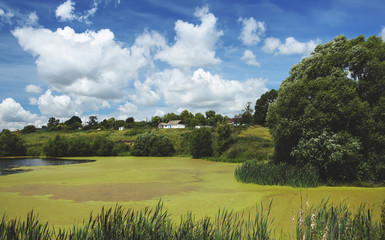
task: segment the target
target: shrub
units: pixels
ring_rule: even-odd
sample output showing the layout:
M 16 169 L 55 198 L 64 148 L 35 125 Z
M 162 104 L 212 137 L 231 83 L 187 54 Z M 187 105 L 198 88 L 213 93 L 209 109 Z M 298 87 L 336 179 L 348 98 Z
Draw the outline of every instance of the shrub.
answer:
M 0 134 L 0 156 L 24 156 L 26 153 L 26 148 L 23 140 L 18 136 L 14 133 L 7 129 L 3 129 L 1 133 Z
M 68 144 L 68 143 L 65 138 L 61 137 L 58 135 L 57 135 L 52 139 L 51 139 L 45 144 L 44 148 L 44 152 L 46 156 L 55 157 L 67 156 Z
M 253 183 L 263 185 L 287 185 L 295 187 L 317 187 L 319 184 L 319 177 L 317 172 L 315 168 L 310 165 L 303 167 L 291 166 L 287 164 L 283 163 L 279 164 L 269 163 L 263 163 L 255 161 L 247 161 L 240 166 L 236 168 L 234 173 L 236 180 L 247 183 Z
M 91 144 L 91 146 L 92 154 L 98 156 L 110 156 L 115 155 L 114 151 L 113 153 L 114 143 L 105 136 L 96 136 L 93 140 Z
M 211 157 L 213 154 L 213 149 L 212 145 L 213 145 L 212 135 L 210 129 L 208 128 L 202 127 L 204 128 L 194 129 L 190 137 L 190 148 L 191 154 L 194 158 Z
M 155 132 L 146 132 L 146 133 L 139 135 L 135 138 L 135 142 L 132 150 L 132 154 L 136 156 L 171 156 L 175 151 L 174 147 L 172 143 L 168 137 L 162 134 L 157 135 Z

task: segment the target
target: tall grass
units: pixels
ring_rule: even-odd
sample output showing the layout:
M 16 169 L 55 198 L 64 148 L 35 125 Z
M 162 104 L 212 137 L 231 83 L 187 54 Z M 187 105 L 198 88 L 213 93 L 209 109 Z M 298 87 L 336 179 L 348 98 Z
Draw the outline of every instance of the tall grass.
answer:
M 0 223 L 0 239 L 60 239 L 86 240 L 91 239 L 176 239 L 206 239 L 210 240 L 219 239 L 290 239 L 294 238 L 300 240 L 325 239 L 371 239 L 376 240 L 385 239 L 385 201 L 382 207 L 381 219 L 377 220 L 373 219 L 373 211 L 363 205 L 356 211 L 352 211 L 345 202 L 338 205 L 332 205 L 327 201 L 322 200 L 318 205 L 310 207 L 301 201 L 301 209 L 297 216 L 297 224 L 293 215 L 293 233 L 276 237 L 274 224 L 270 217 L 272 202 L 271 200 L 266 211 L 262 204 L 256 207 L 256 214 L 235 213 L 226 209 L 219 209 L 217 214 L 214 218 L 206 217 L 200 220 L 196 220 L 193 214 L 189 212 L 181 216 L 181 220 L 178 222 L 171 220 L 170 215 L 164 207 L 161 201 L 153 208 L 146 208 L 142 210 L 124 209 L 119 205 L 107 209 L 103 208 L 100 213 L 95 216 L 91 213 L 89 219 L 82 225 L 75 226 L 71 229 L 59 229 L 55 231 L 54 227 L 50 228 L 47 223 L 41 223 L 36 215 L 32 212 L 28 213 L 26 220 L 12 219 L 8 220 L 4 215 Z
M 147 208 L 139 211 L 131 209 L 125 210 L 120 205 L 107 209 L 103 208 L 100 213 L 95 216 L 91 214 L 89 220 L 81 226 L 75 226 L 70 230 L 66 230 L 60 229 L 55 232 L 48 229 L 48 223 L 42 225 L 32 212 L 27 216 L 27 222 L 23 222 L 15 219 L 7 220 L 4 216 L 0 226 L 0 239 L 73 239 L 75 240 L 94 239 L 172 239 L 267 239 L 273 235 L 272 223 L 269 219 L 271 201 L 269 205 L 266 213 L 262 205 L 257 207 L 255 217 L 250 214 L 246 218 L 244 213 L 240 214 L 224 209 L 219 209 L 218 213 L 214 219 L 207 217 L 197 221 L 191 213 L 187 213 L 181 217 L 181 221 L 177 223 L 170 218 L 170 214 L 164 209 L 162 201 L 154 208 Z
M 300 214 L 297 217 L 298 221 L 296 227 L 296 239 L 300 240 L 304 239 L 308 240 L 315 239 L 329 240 L 339 239 L 337 240 L 364 239 L 379 240 L 385 239 L 385 200 L 382 206 L 382 212 L 380 220 L 376 221 L 373 218 L 373 210 L 363 204 L 359 208 L 356 212 L 352 211 L 349 207 L 349 205 L 343 202 L 338 205 L 331 205 L 326 201 L 322 200 L 318 205 L 314 206 L 309 209 L 305 205 L 305 214 Z
M 241 182 L 248 183 L 253 183 L 261 185 L 286 185 L 294 187 L 317 187 L 319 184 L 319 178 L 317 173 L 314 169 L 310 167 L 306 167 L 302 168 L 295 166 L 291 166 L 283 163 L 279 164 L 270 163 L 263 163 L 256 161 L 247 161 L 241 165 L 236 168 L 234 174 L 236 179 Z

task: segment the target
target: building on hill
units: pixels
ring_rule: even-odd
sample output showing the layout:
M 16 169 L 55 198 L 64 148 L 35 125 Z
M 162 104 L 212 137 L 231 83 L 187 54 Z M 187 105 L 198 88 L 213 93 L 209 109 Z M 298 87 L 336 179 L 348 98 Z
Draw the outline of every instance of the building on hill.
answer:
M 185 124 L 179 123 L 182 121 L 180 120 L 172 120 L 174 121 L 170 121 L 167 123 L 160 123 L 158 126 L 158 128 L 171 128 L 175 129 L 180 128 L 184 128 L 186 127 Z

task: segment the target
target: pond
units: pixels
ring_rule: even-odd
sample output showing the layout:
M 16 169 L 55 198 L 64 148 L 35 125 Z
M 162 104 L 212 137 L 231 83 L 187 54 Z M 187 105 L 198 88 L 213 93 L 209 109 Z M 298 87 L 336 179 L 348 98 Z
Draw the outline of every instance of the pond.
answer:
M 93 160 L 72 160 L 64 159 L 36 158 L 0 158 L 0 176 L 24 172 L 29 170 L 18 169 L 16 168 L 27 166 L 25 167 L 34 166 L 44 166 L 61 165 L 75 164 L 91 162 L 95 161 Z

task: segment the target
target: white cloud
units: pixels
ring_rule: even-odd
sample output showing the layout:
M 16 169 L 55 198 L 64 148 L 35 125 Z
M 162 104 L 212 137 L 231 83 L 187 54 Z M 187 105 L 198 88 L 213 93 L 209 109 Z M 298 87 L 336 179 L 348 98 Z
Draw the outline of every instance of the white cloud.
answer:
M 31 93 L 41 93 L 42 91 L 41 87 L 36 85 L 30 84 L 26 86 L 25 91 Z
M 381 32 L 380 33 L 380 38 L 381 36 L 384 42 L 385 40 L 385 27 L 383 27 Z
M 243 60 L 249 65 L 255 66 L 259 67 L 260 65 L 260 63 L 256 60 L 256 56 L 254 55 L 252 51 L 248 50 L 245 50 L 245 51 L 241 59 L 242 60 Z
M 98 10 L 98 6 L 99 2 L 95 0 L 91 3 L 91 8 L 84 12 L 83 14 L 75 13 L 75 2 L 70 1 L 72 0 L 67 0 L 67 1 L 58 6 L 55 12 L 56 18 L 60 21 L 69 21 L 76 20 L 80 22 L 84 22 L 88 24 L 90 24 L 89 18 L 93 16 L 96 12 Z
M 238 21 L 242 23 L 242 28 L 240 38 L 244 45 L 254 45 L 258 44 L 261 40 L 261 38 L 264 34 L 266 30 L 266 28 L 264 22 L 257 21 L 252 17 L 248 18 L 239 18 L 239 20 Z
M 265 44 L 262 49 L 267 53 L 271 53 L 275 52 L 275 54 L 287 55 L 294 54 L 310 55 L 310 54 L 315 48 L 319 43 L 319 40 L 315 41 L 311 40 L 307 42 L 301 42 L 297 41 L 294 37 L 288 37 L 283 44 L 279 39 L 275 38 L 268 38 L 265 40 Z
M 120 105 L 118 108 L 120 115 L 119 113 L 118 119 L 126 119 L 136 113 L 138 109 L 136 105 L 130 102 L 126 102 L 124 105 Z
M 272 53 L 277 49 L 278 49 L 281 44 L 281 42 L 278 38 L 268 37 L 270 38 L 266 38 L 265 40 L 264 47 L 263 45 L 262 50 L 268 53 Z
M 218 75 L 212 75 L 211 73 L 200 68 L 192 73 L 184 72 L 176 68 L 174 69 L 168 69 L 162 72 L 159 72 L 146 79 L 143 85 L 147 85 L 147 89 L 155 89 L 154 93 L 164 101 L 168 107 L 176 109 L 180 108 L 200 111 L 201 110 L 214 109 L 220 112 L 232 113 L 240 111 L 248 101 L 254 102 L 262 93 L 266 92 L 265 80 L 261 79 L 250 79 L 244 82 L 232 80 L 226 80 Z
M 47 90 L 44 94 L 39 97 L 37 101 L 37 104 L 42 114 L 47 116 L 62 117 L 69 117 L 81 114 L 82 110 L 81 109 L 82 102 L 79 100 L 74 100 L 69 96 L 65 95 L 57 96 L 52 95 L 51 90 Z
M 175 67 L 196 67 L 216 64 L 221 63 L 220 59 L 215 57 L 215 49 L 217 40 L 223 35 L 223 31 L 218 31 L 216 27 L 217 18 L 211 13 L 207 7 L 197 8 L 195 12 L 195 16 L 200 19 L 201 23 L 200 25 L 194 25 L 190 23 L 179 20 L 175 23 L 176 36 L 174 45 L 166 48 L 158 53 L 155 58 L 166 62 Z
M 76 33 L 71 27 L 60 28 L 53 32 L 47 29 L 36 29 L 28 27 L 14 29 L 12 33 L 18 39 L 19 43 L 24 50 L 32 53 L 35 57 L 39 77 L 51 86 L 52 89 L 58 91 L 68 94 L 74 94 L 78 96 L 94 97 L 104 99 L 118 99 L 123 96 L 121 90 L 127 86 L 131 80 L 137 79 L 138 70 L 152 62 L 150 55 L 151 50 L 161 48 L 165 41 L 162 36 L 154 32 L 149 33 L 147 32 L 139 36 L 135 44 L 129 48 L 124 47 L 119 43 L 114 40 L 114 34 L 108 29 L 103 29 L 97 32 L 91 31 L 90 30 L 83 33 Z
M 0 104 L 0 129 L 4 129 L 5 128 L 13 130 L 16 129 L 20 129 L 24 127 L 26 125 L 31 125 L 29 124 L 37 125 L 36 123 L 40 120 L 38 116 L 39 115 L 33 114 L 29 111 L 24 110 L 24 108 L 12 98 L 5 98 Z
M 29 26 L 33 26 L 38 24 L 38 19 L 39 19 L 36 13 L 37 12 L 33 12 L 29 13 L 26 19 L 25 24 L 25 25 Z
M 8 8 L 9 9 L 4 9 L 0 8 L 0 26 L 3 24 L 11 25 L 11 26 L 16 24 L 22 26 L 34 26 L 38 24 L 38 17 L 36 13 L 37 12 L 20 13 L 19 11 Z
M 75 3 L 70 0 L 67 0 L 67 1 L 58 6 L 55 12 L 57 18 L 61 21 L 66 21 L 73 20 L 77 18 L 74 14 L 73 12 Z

